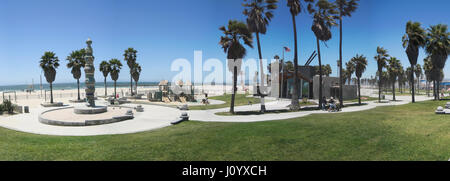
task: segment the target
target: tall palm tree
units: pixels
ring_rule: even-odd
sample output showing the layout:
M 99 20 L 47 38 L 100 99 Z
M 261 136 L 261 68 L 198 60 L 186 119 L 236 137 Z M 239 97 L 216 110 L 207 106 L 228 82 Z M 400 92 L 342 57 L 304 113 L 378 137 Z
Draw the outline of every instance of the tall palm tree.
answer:
M 401 61 L 394 57 L 392 57 L 388 60 L 389 64 L 389 67 L 388 65 L 387 71 L 389 75 L 390 81 L 391 79 L 392 86 L 393 100 L 396 101 L 395 94 L 395 83 L 399 75 L 400 71 L 402 68 L 402 66 L 400 62 Z M 414 84 L 413 85 L 414 87 Z
M 77 100 L 80 101 L 80 83 L 79 79 L 81 78 L 81 68 L 85 66 L 85 50 L 83 49 L 80 50 L 72 51 L 70 55 L 65 59 L 68 60 L 67 67 L 67 68 L 71 68 L 71 72 L 73 76 L 73 78 L 77 80 L 78 97 Z
M 116 86 L 117 79 L 118 81 L 120 71 L 122 67 L 122 63 L 117 59 L 111 59 L 110 61 L 109 59 L 110 69 L 110 74 L 111 78 L 114 82 L 114 99 L 118 98 L 117 97 Z
M 245 8 L 243 14 L 247 16 L 247 24 L 250 31 L 255 33 L 256 37 L 260 62 L 260 83 L 261 81 L 260 87 L 262 87 L 264 83 L 264 75 L 262 59 L 262 55 L 260 41 L 259 34 L 265 34 L 267 30 L 267 26 L 273 17 L 274 16 L 272 11 L 276 9 L 278 0 L 243 0 L 248 3 L 244 3 L 243 5 Z M 261 96 L 261 112 L 265 112 L 264 96 Z
M 401 70 L 400 68 L 398 79 L 398 81 L 400 92 L 401 93 L 403 93 L 403 89 L 405 85 L 407 80 L 404 69 L 403 70 L 403 66 Z
M 361 104 L 361 100 L 360 83 L 360 79 L 362 75 L 362 74 L 365 70 L 368 62 L 367 61 L 366 57 L 362 55 L 358 55 L 358 54 L 350 60 L 355 66 L 355 73 L 357 78 L 358 86 L 358 103 Z
M 419 48 L 424 46 L 425 44 L 425 32 L 421 27 L 421 23 L 417 22 L 408 21 L 406 25 L 406 34 L 402 37 L 403 47 L 406 48 L 406 53 L 408 57 L 409 61 L 411 65 L 413 75 L 411 75 L 412 80 L 410 81 L 414 82 L 414 73 L 415 73 L 414 69 L 417 63 L 417 60 L 419 52 Z M 412 101 L 414 104 L 415 100 L 415 94 L 414 83 L 412 87 L 411 85 L 412 93 Z
M 379 95 L 378 98 L 379 103 L 381 100 L 381 93 L 382 83 L 382 79 L 383 73 L 382 75 L 383 69 L 386 65 L 387 58 L 389 57 L 387 50 L 382 47 L 377 47 L 377 54 L 374 58 L 377 62 L 377 70 L 379 79 L 378 84 L 379 91 L 378 92 Z
M 133 64 L 132 76 L 135 82 L 135 89 L 137 95 L 137 87 L 140 76 L 140 74 L 142 70 L 141 66 L 137 63 L 136 62 L 134 66 Z
M 340 34 L 339 49 L 339 65 L 343 65 L 342 58 L 342 33 L 343 17 L 348 16 L 346 17 L 351 17 L 351 14 L 356 10 L 358 5 L 357 2 L 359 0 L 336 0 L 335 2 L 338 8 L 339 14 L 339 30 Z M 340 88 L 339 95 L 340 93 L 339 100 L 341 102 L 343 102 L 343 92 L 343 81 L 342 66 L 339 66 L 340 71 L 339 69 L 340 74 L 339 77 L 340 81 L 339 84 Z
M 423 60 L 424 62 L 423 68 L 427 83 L 427 96 L 429 96 L 429 86 L 430 88 L 429 84 L 433 81 L 432 76 L 432 72 L 433 66 L 431 61 L 431 57 L 429 56 L 428 56 Z
M 336 9 L 333 3 L 328 2 L 328 0 L 319 0 L 315 5 L 315 9 L 312 4 L 308 4 L 308 12 L 314 16 L 313 20 L 313 24 L 311 29 L 314 33 L 316 37 L 317 50 L 318 54 L 319 68 L 319 108 L 322 109 L 322 100 L 323 102 L 322 95 L 323 94 L 322 87 L 323 87 L 322 82 L 322 64 L 321 60 L 320 41 L 325 42 L 331 39 L 332 37 L 331 31 L 331 27 L 336 25 L 334 15 L 337 14 Z
M 290 11 L 292 18 L 293 25 L 294 39 L 295 46 L 294 47 L 294 75 L 294 84 L 293 91 L 290 108 L 292 110 L 299 110 L 300 106 L 299 107 L 298 94 L 298 73 L 298 47 L 296 23 L 296 19 L 295 17 L 300 13 L 303 6 L 300 1 L 301 0 L 287 0 L 287 5 L 290 9 Z M 314 2 L 314 0 L 303 0 L 307 3 L 310 4 Z
M 414 71 L 414 73 L 417 79 L 417 93 L 419 93 L 420 87 L 420 78 L 423 74 L 421 65 L 420 64 L 416 64 Z
M 40 67 L 43 69 L 46 80 L 50 85 L 50 103 L 54 103 L 53 102 L 52 83 L 54 82 L 56 75 L 56 70 L 59 66 L 59 60 L 55 53 L 53 52 L 48 51 L 44 53 L 44 54 L 41 58 L 40 63 Z
M 350 62 L 349 60 L 346 64 L 346 76 L 348 77 L 346 77 L 348 80 L 348 85 L 350 85 L 351 81 L 351 77 L 355 71 L 355 66 L 354 62 L 350 60 Z
M 100 63 L 100 70 L 102 73 L 104 77 L 104 81 L 105 93 L 105 98 L 107 95 L 107 88 L 106 79 L 111 70 L 111 66 L 108 61 L 105 60 Z
M 127 48 L 129 49 L 126 49 L 123 55 L 124 56 L 124 60 L 126 61 L 130 71 L 130 87 L 131 95 L 134 95 L 132 87 L 132 74 L 133 66 L 134 66 L 136 62 L 137 50 L 136 50 L 132 48 Z
M 218 29 L 224 34 L 220 37 L 220 41 L 219 43 L 222 47 L 224 51 L 227 55 L 227 59 L 234 61 L 242 61 L 242 59 L 246 54 L 246 50 L 243 44 L 247 45 L 249 47 L 253 48 L 253 39 L 251 31 L 248 28 L 246 24 L 240 21 L 234 20 L 230 20 L 227 27 L 223 26 Z M 237 74 L 239 70 L 240 72 L 241 67 L 234 66 L 232 67 L 228 66 L 233 73 L 233 89 L 232 93 L 230 109 L 230 113 L 234 114 L 234 110 L 235 96 L 237 89 Z M 236 63 L 239 65 L 241 63 Z M 243 45 L 241 42 L 242 39 Z
M 436 99 L 439 100 L 439 93 L 440 87 L 439 87 L 441 76 L 441 72 L 445 66 L 446 61 L 450 50 L 450 37 L 449 39 L 450 34 L 447 29 L 447 25 L 441 24 L 436 25 L 428 27 L 426 46 L 426 52 L 430 55 L 433 66 L 433 76 L 436 81 L 436 90 L 437 92 Z
M 410 81 L 412 80 L 411 77 L 412 77 L 414 73 L 412 73 L 412 69 L 411 67 L 407 67 L 406 72 L 405 71 L 408 80 L 408 84 L 410 87 L 409 92 L 412 93 L 411 85 L 412 86 L 414 86 L 414 82 Z

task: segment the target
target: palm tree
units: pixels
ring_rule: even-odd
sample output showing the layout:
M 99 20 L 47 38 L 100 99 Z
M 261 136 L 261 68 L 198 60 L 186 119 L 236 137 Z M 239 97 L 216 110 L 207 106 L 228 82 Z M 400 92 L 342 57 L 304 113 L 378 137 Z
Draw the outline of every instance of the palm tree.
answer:
M 379 89 L 378 93 L 379 93 L 378 99 L 380 103 L 381 99 L 381 93 L 382 83 L 382 79 L 383 73 L 382 75 L 383 69 L 386 65 L 387 58 L 390 56 L 387 54 L 387 50 L 386 50 L 382 47 L 377 47 L 377 54 L 374 58 L 377 62 L 377 64 L 379 80 L 378 85 Z
M 346 75 L 348 77 L 345 77 L 345 76 L 343 77 L 348 79 L 348 85 L 350 85 L 351 81 L 351 77 L 352 75 L 355 71 L 355 66 L 354 62 L 350 61 L 349 60 L 346 64 Z
M 436 99 L 439 100 L 439 87 L 441 75 L 441 72 L 445 66 L 446 61 L 450 50 L 450 40 L 449 36 L 450 34 L 447 30 L 447 25 L 441 24 L 431 26 L 428 29 L 426 45 L 426 52 L 430 55 L 433 66 L 433 76 L 436 81 L 436 90 L 437 92 Z
M 133 94 L 132 83 L 132 74 L 133 66 L 134 66 L 136 62 L 137 50 L 136 50 L 132 48 L 127 48 L 129 49 L 126 49 L 123 55 L 124 56 L 124 60 L 126 61 L 130 71 L 130 87 L 131 95 L 135 95 Z
M 406 48 L 406 53 L 408 57 L 409 61 L 411 65 L 413 75 L 411 76 L 412 80 L 410 81 L 414 82 L 414 73 L 415 73 L 414 69 L 417 63 L 417 60 L 419 52 L 419 48 L 424 46 L 425 44 L 425 32 L 421 27 L 421 23 L 417 22 L 408 21 L 406 25 L 406 34 L 402 37 L 403 47 Z M 411 85 L 412 93 L 412 101 L 414 104 L 415 100 L 415 94 L 414 83 L 412 87 Z
M 132 76 L 135 82 L 135 89 L 137 95 L 137 86 L 140 76 L 140 74 L 142 70 L 141 66 L 137 63 L 135 63 L 134 67 L 133 65 Z
M 427 96 L 429 96 L 429 86 L 430 88 L 429 84 L 433 81 L 432 76 L 433 64 L 432 66 L 431 58 L 432 57 L 428 56 L 423 60 L 424 62 L 423 68 L 424 72 L 427 82 Z
M 345 16 L 351 17 L 351 14 L 356 10 L 358 5 L 357 2 L 359 0 L 336 0 L 335 2 L 338 8 L 339 14 L 339 30 L 340 34 L 339 49 L 339 65 L 343 65 L 342 58 L 342 29 L 343 21 L 342 21 Z M 343 75 L 342 66 L 339 66 L 340 70 L 340 76 L 339 74 L 340 84 L 340 88 L 339 95 L 340 93 L 339 100 L 341 102 L 343 102 L 343 92 L 342 94 L 343 88 Z
M 317 50 L 318 54 L 319 68 L 319 110 L 322 106 L 322 93 L 323 95 L 322 89 L 323 85 L 322 84 L 322 65 L 321 60 L 320 41 L 325 42 L 331 39 L 332 36 L 330 28 L 336 25 L 334 18 L 334 14 L 336 14 L 336 8 L 333 3 L 328 2 L 328 0 L 319 0 L 315 5 L 317 9 L 313 8 L 312 4 L 308 5 L 308 12 L 314 16 L 313 20 L 313 24 L 311 29 L 314 33 L 316 37 Z
M 299 110 L 300 106 L 299 107 L 298 94 L 298 66 L 298 50 L 297 46 L 298 44 L 297 39 L 297 35 L 296 22 L 295 18 L 301 11 L 303 7 L 300 1 L 301 0 L 287 0 L 287 5 L 290 9 L 290 11 L 292 18 L 293 25 L 294 39 L 295 46 L 294 47 L 294 76 L 294 84 L 293 91 L 290 108 L 292 110 Z M 306 2 L 310 4 L 315 0 L 303 0 Z
M 407 80 L 404 69 L 403 70 L 403 66 L 401 70 L 400 68 L 398 79 L 398 81 L 400 92 L 401 93 L 403 93 L 403 89 L 405 85 Z
M 267 26 L 273 17 L 273 13 L 272 11 L 276 9 L 278 0 L 244 0 L 244 2 L 251 1 L 242 5 L 246 8 L 243 13 L 243 14 L 247 16 L 247 21 L 248 29 L 256 34 L 257 43 L 260 62 L 260 83 L 261 81 L 260 87 L 262 87 L 264 83 L 264 75 L 262 59 L 262 55 L 260 41 L 259 34 L 265 34 L 267 30 Z M 265 112 L 264 96 L 261 96 L 261 112 Z
M 410 81 L 412 80 L 411 77 L 412 77 L 414 73 L 412 73 L 412 69 L 413 68 L 409 67 L 406 69 L 406 73 L 405 71 L 408 80 L 408 84 L 410 87 L 409 92 L 412 93 L 411 85 L 412 86 L 414 86 L 414 82 Z
M 360 84 L 360 79 L 362 75 L 362 74 L 365 70 L 367 65 L 367 58 L 362 55 L 358 55 L 358 54 L 350 60 L 351 63 L 352 61 L 355 66 L 355 73 L 357 78 L 358 86 L 358 102 L 361 106 L 361 101 Z
M 399 75 L 400 71 L 402 68 L 402 66 L 400 62 L 401 61 L 394 57 L 392 57 L 388 60 L 389 64 L 389 65 L 387 69 L 392 85 L 393 100 L 396 101 L 395 94 L 395 83 Z M 413 85 L 414 87 L 414 84 Z
M 414 71 L 414 73 L 417 79 L 417 93 L 419 93 L 420 87 L 420 78 L 423 74 L 422 72 L 422 68 L 420 64 L 416 64 Z
M 241 44 L 240 40 L 242 40 L 244 44 L 249 47 L 253 48 L 253 39 L 252 34 L 245 23 L 235 20 L 230 20 L 228 23 L 228 27 L 223 26 L 219 28 L 224 35 L 220 37 L 220 41 L 219 43 L 222 47 L 224 51 L 227 55 L 227 59 L 234 61 L 242 61 L 242 58 L 246 55 L 246 51 L 245 47 Z M 230 113 L 234 114 L 234 108 L 235 96 L 237 89 L 237 74 L 239 70 L 240 72 L 241 67 L 233 66 L 231 69 L 229 65 L 230 72 L 232 68 L 233 74 L 233 89 L 232 93 L 230 109 Z
M 40 67 L 43 69 L 46 80 L 50 85 L 50 103 L 53 104 L 52 84 L 54 82 L 56 75 L 56 70 L 59 66 L 59 60 L 57 56 L 56 56 L 54 52 L 50 52 L 48 51 L 44 53 L 44 54 L 41 58 L 40 63 Z
M 108 62 L 108 61 L 105 60 L 100 63 L 100 70 L 102 73 L 104 77 L 105 94 L 105 98 L 107 95 L 107 88 L 106 79 L 111 70 L 111 66 Z
M 67 64 L 67 68 L 71 68 L 71 72 L 73 76 L 73 78 L 77 80 L 78 96 L 77 100 L 80 101 L 80 83 L 79 79 L 81 78 L 81 68 L 85 66 L 85 50 L 83 49 L 80 50 L 72 51 L 70 55 L 65 59 L 69 61 Z
M 114 82 L 114 99 L 118 98 L 117 97 L 116 86 L 117 79 L 118 81 L 120 71 L 122 67 L 122 63 L 117 59 L 112 59 L 109 61 L 110 67 L 110 74 L 111 78 Z
M 330 64 L 326 64 L 328 65 L 322 65 L 322 75 L 329 77 L 330 75 L 331 73 L 332 75 L 332 70 Z M 319 66 L 314 66 L 315 75 L 319 75 L 320 73 L 320 71 Z

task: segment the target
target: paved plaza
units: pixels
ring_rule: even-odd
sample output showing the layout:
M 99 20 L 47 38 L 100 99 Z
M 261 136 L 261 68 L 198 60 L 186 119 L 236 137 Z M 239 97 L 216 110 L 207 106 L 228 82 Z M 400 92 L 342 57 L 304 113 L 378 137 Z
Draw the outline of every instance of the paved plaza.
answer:
M 39 122 L 38 118 L 39 114 L 53 108 L 35 108 L 30 110 L 30 113 L 2 117 L 0 120 L 0 126 L 18 131 L 37 134 L 67 136 L 87 136 L 98 135 L 121 134 L 133 133 L 157 129 L 163 127 L 170 126 L 172 121 L 179 120 L 182 111 L 172 107 L 157 105 L 142 105 L 145 112 L 134 112 L 135 119 L 114 123 L 101 125 L 77 127 L 75 126 L 61 126 L 47 125 Z M 192 120 L 210 122 L 252 122 L 287 119 L 306 116 L 312 114 L 320 113 L 329 114 L 333 113 L 318 110 L 280 113 L 270 113 L 258 115 L 221 116 L 215 113 L 229 111 L 229 108 L 219 108 L 221 109 L 201 110 L 194 110 L 186 111 Z M 374 101 L 364 102 L 367 104 L 360 106 L 353 106 L 343 108 L 342 112 L 351 112 L 367 110 L 380 106 L 391 106 L 407 104 L 411 101 L 411 96 L 396 96 L 398 101 L 386 103 L 377 103 Z M 288 109 L 286 106 L 290 104 L 290 100 L 285 99 L 266 102 L 266 106 L 267 110 L 277 110 Z M 252 104 L 254 105 L 239 106 L 235 107 L 235 111 L 258 111 L 260 108 L 260 104 Z M 417 96 L 416 101 L 423 101 L 432 99 L 431 97 L 421 96 Z M 124 104 L 125 107 L 134 107 L 138 104 Z M 388 95 L 386 99 L 392 99 Z

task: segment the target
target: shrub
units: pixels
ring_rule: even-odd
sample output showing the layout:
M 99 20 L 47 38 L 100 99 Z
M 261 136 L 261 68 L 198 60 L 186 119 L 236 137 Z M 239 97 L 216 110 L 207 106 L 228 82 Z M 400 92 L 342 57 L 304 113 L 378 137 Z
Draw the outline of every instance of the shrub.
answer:
M 2 105 L 3 109 L 1 110 L 6 111 L 8 112 L 8 114 L 12 114 L 14 111 L 14 106 L 11 102 L 10 100 L 4 100 Z

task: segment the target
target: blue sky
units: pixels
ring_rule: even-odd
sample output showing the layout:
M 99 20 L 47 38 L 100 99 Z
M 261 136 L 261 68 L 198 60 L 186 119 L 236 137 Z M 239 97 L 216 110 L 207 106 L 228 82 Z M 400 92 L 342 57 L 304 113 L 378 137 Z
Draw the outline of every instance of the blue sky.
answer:
M 92 38 L 96 66 L 103 60 L 114 58 L 123 59 L 122 53 L 128 46 L 138 50 L 138 61 L 142 66 L 141 81 L 158 81 L 162 79 L 170 79 L 178 72 L 170 72 L 171 62 L 178 58 L 185 58 L 193 62 L 194 50 L 203 50 L 203 60 L 210 58 L 217 58 L 225 61 L 226 56 L 218 43 L 221 32 L 217 29 L 231 19 L 244 20 L 242 0 L 174 0 L 170 1 L 158 0 L 151 1 L 143 0 L 26 0 L 1 0 L 0 15 L 0 85 L 31 83 L 31 79 L 38 83 L 41 71 L 38 65 L 39 60 L 45 51 L 55 51 L 62 64 L 58 71 L 55 83 L 74 82 L 70 70 L 65 67 L 66 57 L 71 51 L 85 47 L 85 41 L 88 37 Z M 343 34 L 343 57 L 344 63 L 357 54 L 364 54 L 368 59 L 369 65 L 364 77 L 369 77 L 376 72 L 375 54 L 377 45 L 385 47 L 391 55 L 400 59 L 405 67 L 409 64 L 401 44 L 401 38 L 405 31 L 405 25 L 408 20 L 419 21 L 426 27 L 439 23 L 448 24 L 450 17 L 449 9 L 450 0 L 438 0 L 423 1 L 415 0 L 361 0 L 359 7 L 352 17 L 344 19 Z M 265 35 L 261 37 L 263 58 L 271 58 L 276 54 L 281 56 L 282 46 L 294 47 L 291 18 L 285 0 L 281 0 Z M 297 18 L 297 24 L 299 40 L 299 60 L 301 65 L 316 48 L 315 38 L 311 30 L 311 15 L 301 13 Z M 338 57 L 339 32 L 337 27 L 332 30 L 333 38 L 327 42 L 328 48 L 321 44 L 322 58 L 324 64 L 332 64 L 333 75 L 336 75 L 336 61 Z M 125 65 L 118 81 L 129 81 L 128 69 Z M 256 43 L 255 48 L 248 50 L 247 58 L 257 58 Z M 444 70 L 446 78 L 450 77 L 450 62 Z M 422 64 L 425 53 L 421 51 L 418 62 Z M 98 81 L 104 80 L 98 71 L 95 76 Z M 285 54 L 287 60 L 292 59 L 293 52 Z M 318 64 L 316 59 L 312 64 Z

